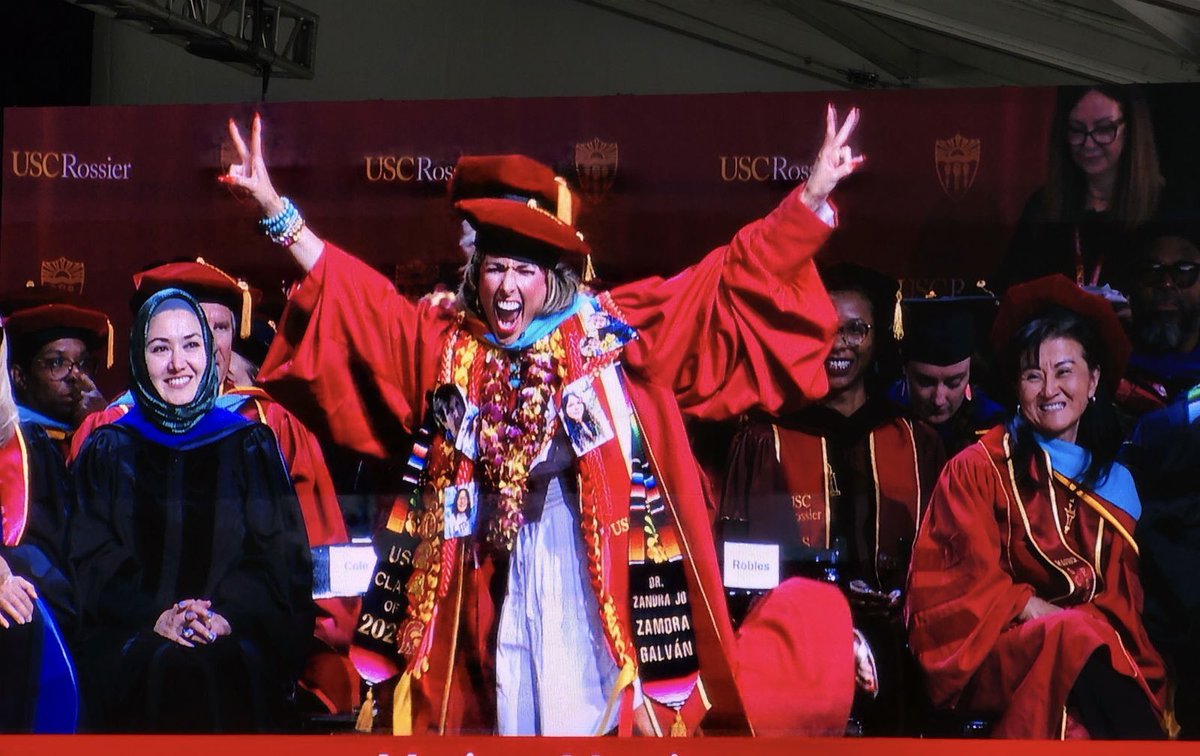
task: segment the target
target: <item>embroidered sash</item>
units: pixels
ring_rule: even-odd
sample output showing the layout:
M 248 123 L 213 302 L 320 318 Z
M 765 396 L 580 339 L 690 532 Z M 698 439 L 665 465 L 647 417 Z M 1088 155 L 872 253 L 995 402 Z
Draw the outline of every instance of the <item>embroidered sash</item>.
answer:
M 699 661 L 697 655 L 691 604 L 681 550 L 674 524 L 659 493 L 656 479 L 646 456 L 641 432 L 635 421 L 633 428 L 632 482 L 630 495 L 629 580 L 630 614 L 643 694 L 677 711 L 691 695 L 699 679 Z
M 560 390 L 581 381 L 589 382 L 600 414 L 612 436 L 576 454 L 580 481 L 580 515 L 589 578 L 594 589 L 606 642 L 620 672 L 609 708 L 640 672 L 645 696 L 679 711 L 698 689 L 699 669 L 689 591 L 675 523 L 660 494 L 652 463 L 624 385 L 618 362 L 624 346 L 637 332 L 594 304 L 563 322 L 549 338 L 555 340 L 555 381 L 546 418 L 546 446 L 557 428 Z M 398 624 L 393 654 L 407 659 L 406 671 L 417 678 L 428 668 L 428 653 L 432 649 L 438 599 L 445 596 L 457 568 L 462 538 L 442 539 L 442 509 L 436 497 L 447 486 L 482 482 L 476 462 L 439 432 L 431 438 L 426 467 L 404 513 L 394 509 L 387 531 L 407 533 L 416 544 L 405 588 L 407 618 Z M 481 342 L 465 323 L 447 338 L 440 379 L 459 387 L 469 403 L 478 406 L 484 381 L 480 367 L 485 359 L 516 361 L 522 353 L 510 355 Z M 490 491 L 482 490 L 478 532 L 493 514 L 486 509 Z M 617 597 L 630 597 L 622 612 Z M 401 602 L 389 594 L 395 609 Z
M 363 597 L 361 614 L 352 638 L 350 657 L 361 677 L 371 685 L 393 677 L 401 671 L 396 659 L 397 630 L 408 615 L 409 603 L 407 586 L 414 569 L 416 554 L 422 542 L 415 531 L 407 527 L 409 512 L 422 512 L 420 489 L 432 434 L 423 427 L 418 433 L 404 471 L 399 490 L 385 527 L 374 534 L 373 543 L 377 559 L 372 581 Z

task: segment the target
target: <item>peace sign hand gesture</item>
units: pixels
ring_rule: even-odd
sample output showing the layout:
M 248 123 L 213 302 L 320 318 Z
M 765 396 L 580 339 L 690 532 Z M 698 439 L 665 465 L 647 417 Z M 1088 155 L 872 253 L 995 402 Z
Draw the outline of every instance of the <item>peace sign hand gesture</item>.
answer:
M 238 154 L 238 162 L 231 165 L 226 173 L 219 177 L 220 182 L 245 191 L 259 204 L 264 216 L 273 216 L 283 209 L 282 201 L 272 184 L 263 158 L 262 145 L 262 120 L 256 113 L 251 125 L 249 147 L 244 139 L 236 122 L 231 118 L 228 123 L 229 133 Z
M 247 193 L 258 205 L 265 218 L 278 217 L 286 209 L 283 200 L 272 184 L 263 156 L 262 143 L 262 119 L 257 113 L 252 122 L 248 146 L 234 120 L 230 119 L 228 126 L 230 135 L 238 155 L 238 162 L 230 165 L 227 172 L 218 177 L 220 182 Z M 314 234 L 310 227 L 302 225 L 297 236 L 293 239 L 287 250 L 304 271 L 309 271 L 314 267 L 324 248 L 324 242 Z
M 847 142 L 858 122 L 860 113 L 859 108 L 852 108 L 839 129 L 836 110 L 831 103 L 827 108 L 824 140 L 819 150 L 802 193 L 802 202 L 814 212 L 824 204 L 829 195 L 841 180 L 855 171 L 866 160 L 864 155 L 855 155 Z

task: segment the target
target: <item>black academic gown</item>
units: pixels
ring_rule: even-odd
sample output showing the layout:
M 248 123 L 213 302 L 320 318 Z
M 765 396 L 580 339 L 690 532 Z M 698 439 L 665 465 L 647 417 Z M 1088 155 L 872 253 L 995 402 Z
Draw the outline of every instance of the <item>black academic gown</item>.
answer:
M 1176 717 L 1186 739 L 1200 739 L 1200 583 L 1195 577 L 1200 568 L 1200 487 L 1197 483 L 1197 472 L 1200 468 L 1200 421 L 1188 422 L 1188 398 L 1143 416 L 1122 451 L 1121 460 L 1133 473 L 1143 507 L 1135 534 L 1140 548 L 1139 572 L 1145 595 L 1142 619 L 1153 643 L 1164 658 L 1176 686 L 1174 701 Z
M 312 633 L 314 618 L 311 560 L 299 507 L 271 431 L 221 409 L 212 409 L 196 429 L 180 436 L 167 435 L 146 424 L 137 408 L 117 422 L 92 433 L 73 468 L 79 506 L 70 528 L 69 558 L 76 571 L 84 631 L 76 652 L 81 682 L 96 730 L 246 732 L 283 729 L 289 724 L 287 703 Z M 232 634 L 207 645 L 185 648 L 154 633 L 153 626 L 162 612 L 184 598 L 204 598 L 231 624 Z
M 25 470 L 5 471 L 24 476 L 27 484 L 0 491 L 0 496 L 22 495 L 26 496 L 27 522 L 23 535 L 15 544 L 5 545 L 0 540 L 0 555 L 8 564 L 13 574 L 24 578 L 33 584 L 42 602 L 35 609 L 33 622 L 22 626 L 12 622 L 8 629 L 0 629 L 0 732 L 33 731 L 36 721 L 46 721 L 45 711 L 38 717 L 41 658 L 52 651 L 44 647 L 47 639 L 43 607 L 48 608 L 60 636 L 69 636 L 75 625 L 75 613 L 72 589 L 63 566 L 69 487 L 62 457 L 43 429 L 35 423 L 22 423 L 20 429 L 25 449 Z M 4 459 L 19 460 L 20 454 L 6 455 Z M 54 706 L 57 702 L 49 701 L 40 704 Z M 4 510 L 15 503 L 5 502 Z M 17 444 L 15 436 L 8 443 Z
M 925 715 L 926 706 L 900 615 L 900 603 L 883 615 L 861 604 L 847 584 L 858 578 L 883 593 L 903 587 L 918 514 L 922 511 L 946 456 L 935 432 L 924 423 L 912 422 L 914 446 L 904 449 L 876 449 L 878 465 L 900 465 L 911 471 L 915 465 L 920 478 L 918 501 L 903 503 L 914 512 L 909 533 L 880 533 L 875 523 L 895 518 L 876 516 L 877 495 L 869 437 L 882 426 L 903 421 L 904 411 L 882 398 L 872 398 L 849 417 L 819 404 L 782 418 L 760 418 L 744 425 L 732 444 L 720 515 L 727 536 L 735 540 L 779 543 L 785 563 L 804 550 L 796 534 L 794 496 L 782 467 L 798 461 L 779 457 L 778 433 L 793 432 L 825 439 L 831 496 L 830 544 L 836 549 L 812 555 L 817 559 L 837 559 L 836 569 L 821 563 L 815 572 L 801 570 L 800 574 L 837 580 L 850 602 L 856 628 L 863 632 L 874 650 L 880 679 L 880 694 L 873 698 L 861 693 L 855 699 L 851 734 L 890 735 L 915 734 Z M 821 458 L 815 455 L 807 462 L 817 466 L 820 479 Z M 795 562 L 782 568 L 790 573 L 797 571 Z

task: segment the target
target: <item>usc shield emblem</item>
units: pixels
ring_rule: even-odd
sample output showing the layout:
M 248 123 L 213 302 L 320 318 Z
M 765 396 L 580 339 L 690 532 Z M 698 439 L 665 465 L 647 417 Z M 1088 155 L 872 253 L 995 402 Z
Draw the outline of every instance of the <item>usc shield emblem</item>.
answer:
M 972 187 L 977 176 L 981 151 L 981 140 L 964 138 L 961 134 L 956 134 L 952 139 L 939 139 L 935 141 L 935 164 L 939 181 L 944 192 L 955 201 L 962 199 Z
M 575 144 L 575 166 L 579 187 L 584 195 L 592 202 L 598 202 L 608 193 L 614 183 L 618 165 L 618 144 L 605 142 L 597 138 L 587 142 Z
M 42 262 L 40 268 L 40 281 L 42 286 L 48 286 L 72 292 L 78 294 L 82 292 L 85 279 L 85 266 L 83 262 L 69 260 L 63 256 L 54 260 Z

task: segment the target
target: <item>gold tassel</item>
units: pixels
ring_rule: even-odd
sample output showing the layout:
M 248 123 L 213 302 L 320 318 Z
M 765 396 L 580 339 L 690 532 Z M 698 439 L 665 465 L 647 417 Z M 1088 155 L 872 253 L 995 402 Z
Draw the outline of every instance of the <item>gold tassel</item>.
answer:
M 252 299 L 248 284 L 242 280 L 238 280 L 237 285 L 242 293 L 242 301 L 239 337 L 244 340 L 248 338 L 251 334 L 252 304 Z
M 895 302 L 892 327 L 892 332 L 895 339 L 899 341 L 904 340 L 904 331 L 901 302 L 903 297 L 901 290 L 897 289 L 895 296 Z
M 1169 740 L 1177 740 L 1182 728 L 1177 719 L 1175 713 L 1175 695 L 1177 687 L 1177 683 L 1172 677 L 1168 677 L 1166 696 L 1167 700 L 1165 709 L 1163 713 L 1161 724 Z
M 355 729 L 360 732 L 368 733 L 372 732 L 374 719 L 374 705 L 373 686 L 369 686 L 356 721 Z
M 393 693 L 393 704 L 392 723 L 394 735 L 412 735 L 412 690 L 411 685 L 412 677 L 411 673 L 406 671 L 399 680 Z
M 582 278 L 583 283 L 588 284 L 592 283 L 597 278 L 594 269 L 590 253 L 585 256 L 585 263 Z
M 114 363 L 114 329 L 111 321 L 106 318 L 107 332 L 107 344 L 106 367 L 111 369 Z
M 676 716 L 670 730 L 670 737 L 686 737 L 688 733 L 687 727 L 681 715 L 681 710 L 676 709 Z
M 570 189 L 564 178 L 556 175 L 555 180 L 558 185 L 558 191 L 556 213 L 557 218 L 564 223 L 571 225 L 573 224 L 572 213 L 572 198 Z
M 623 690 L 634 682 L 636 675 L 636 667 L 630 659 L 619 673 L 614 689 L 610 695 L 595 736 L 600 736 L 605 734 L 607 724 L 610 720 L 614 709 L 617 705 Z

